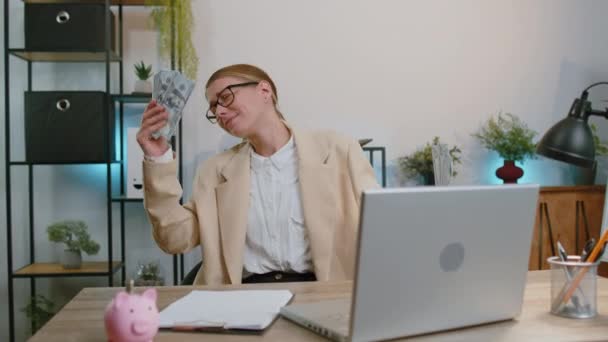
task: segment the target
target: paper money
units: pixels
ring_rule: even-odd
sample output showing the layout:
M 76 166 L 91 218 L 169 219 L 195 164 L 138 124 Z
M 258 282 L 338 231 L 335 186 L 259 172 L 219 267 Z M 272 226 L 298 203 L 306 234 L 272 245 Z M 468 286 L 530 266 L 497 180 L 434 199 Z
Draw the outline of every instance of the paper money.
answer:
M 173 79 L 177 75 L 177 71 L 162 70 L 155 74 L 154 81 L 153 98 L 158 99 L 158 97 L 162 92 L 166 91 Z
M 181 118 L 183 110 L 194 87 L 194 82 L 188 79 L 180 73 L 176 71 L 160 71 L 154 78 L 153 98 L 157 103 L 165 108 L 169 115 L 167 124 L 158 131 L 151 134 L 155 139 L 163 135 L 168 140 L 176 133 L 179 121 Z

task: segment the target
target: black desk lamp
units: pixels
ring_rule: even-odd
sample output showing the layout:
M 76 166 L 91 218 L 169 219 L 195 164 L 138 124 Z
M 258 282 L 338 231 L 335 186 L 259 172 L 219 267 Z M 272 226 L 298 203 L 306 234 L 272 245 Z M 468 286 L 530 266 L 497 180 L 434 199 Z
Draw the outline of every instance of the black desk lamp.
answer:
M 562 161 L 586 168 L 592 168 L 595 162 L 595 147 L 593 134 L 588 124 L 588 118 L 593 115 L 602 116 L 608 119 L 608 109 L 603 111 L 593 110 L 590 101 L 587 100 L 588 96 L 588 90 L 599 85 L 608 85 L 608 82 L 599 82 L 591 85 L 582 92 L 581 97 L 576 99 L 573 103 L 567 117 L 556 124 L 548 131 L 539 142 L 537 146 L 537 153 L 553 159 Z

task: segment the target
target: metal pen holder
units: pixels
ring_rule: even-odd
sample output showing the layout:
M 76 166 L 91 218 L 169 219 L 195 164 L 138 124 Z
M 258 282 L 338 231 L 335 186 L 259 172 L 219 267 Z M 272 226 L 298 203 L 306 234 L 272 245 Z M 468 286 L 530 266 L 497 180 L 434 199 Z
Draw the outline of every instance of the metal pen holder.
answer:
M 597 268 L 600 262 L 580 262 L 580 256 L 568 256 L 567 261 L 562 261 L 558 256 L 547 258 L 548 263 L 551 265 L 551 314 L 569 318 L 591 318 L 597 316 Z M 582 275 L 582 277 L 578 285 L 572 294 L 568 301 L 564 301 L 566 295 L 570 290 L 573 284 L 573 280 Z

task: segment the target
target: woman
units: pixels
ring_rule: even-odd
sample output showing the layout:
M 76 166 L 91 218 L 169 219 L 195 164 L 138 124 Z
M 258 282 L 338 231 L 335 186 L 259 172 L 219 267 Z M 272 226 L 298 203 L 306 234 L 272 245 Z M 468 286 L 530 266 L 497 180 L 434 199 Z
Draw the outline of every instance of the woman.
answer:
M 152 101 L 145 110 L 137 139 L 146 157 L 143 166 L 145 208 L 153 227 L 153 236 L 161 249 L 171 254 L 184 253 L 197 246 L 202 246 L 203 264 L 196 277 L 195 284 L 209 284 L 280 281 L 332 280 L 353 279 L 360 199 L 362 190 L 378 186 L 372 169 L 356 141 L 333 133 L 300 131 L 289 126 L 277 108 L 277 90 L 271 78 L 263 71 L 255 66 L 240 64 L 221 68 L 211 76 L 206 85 L 206 97 L 210 104 L 206 117 L 230 134 L 243 139 L 242 143 L 205 161 L 197 172 L 190 201 L 182 206 L 178 203 L 183 191 L 176 177 L 177 165 L 165 138 L 153 139 L 150 135 L 166 124 L 168 116 L 164 109 Z

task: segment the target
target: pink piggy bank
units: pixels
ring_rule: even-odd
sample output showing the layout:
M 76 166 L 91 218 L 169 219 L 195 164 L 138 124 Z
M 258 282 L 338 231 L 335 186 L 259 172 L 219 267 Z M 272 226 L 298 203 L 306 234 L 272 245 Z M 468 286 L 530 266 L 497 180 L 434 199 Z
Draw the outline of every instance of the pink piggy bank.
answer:
M 118 342 L 139 342 L 152 341 L 153 337 L 157 334 L 159 326 L 159 313 L 156 304 L 157 293 L 155 288 L 145 290 L 141 295 L 134 293 L 130 294 L 124 291 L 118 292 L 106 309 L 104 318 L 105 322 L 106 331 L 109 341 Z

